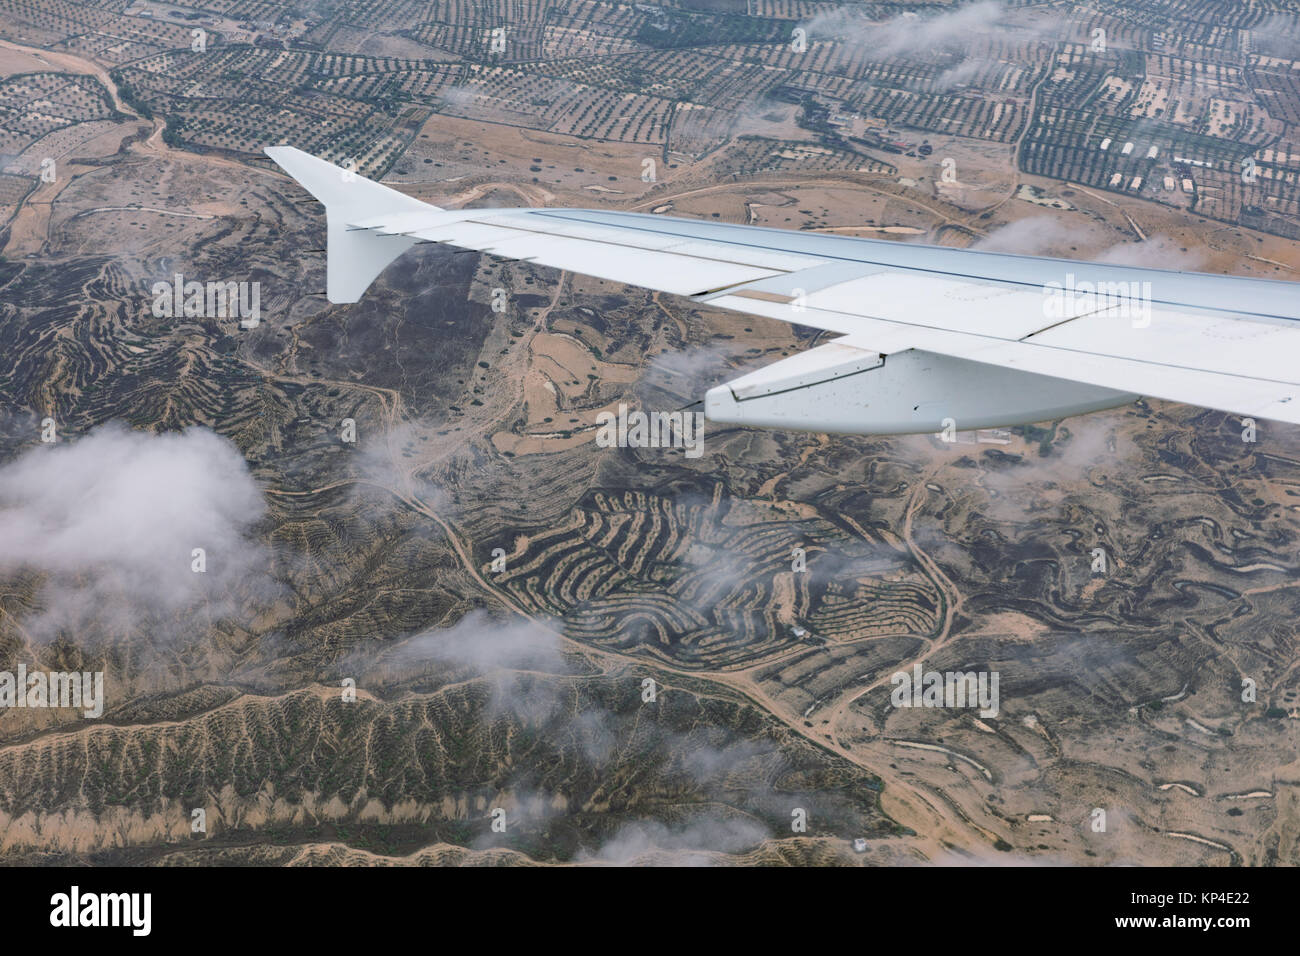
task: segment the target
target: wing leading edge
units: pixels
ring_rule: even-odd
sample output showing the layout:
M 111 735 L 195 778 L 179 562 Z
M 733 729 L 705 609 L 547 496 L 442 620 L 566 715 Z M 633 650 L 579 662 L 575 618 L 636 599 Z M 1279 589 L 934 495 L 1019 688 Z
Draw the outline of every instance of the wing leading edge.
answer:
M 439 209 L 288 147 L 273 147 L 267 153 L 325 205 L 329 225 L 328 298 L 336 302 L 356 301 L 385 265 L 415 244 L 439 243 L 688 297 L 718 307 L 839 333 L 845 337 L 709 392 L 709 418 L 819 430 L 877 433 L 935 431 L 939 420 L 953 417 L 963 429 L 1044 420 L 1123 403 L 1141 395 L 1205 406 L 1246 416 L 1300 423 L 1300 284 L 1144 269 L 595 210 L 539 209 Z M 774 391 L 761 384 L 766 380 L 789 384 Z

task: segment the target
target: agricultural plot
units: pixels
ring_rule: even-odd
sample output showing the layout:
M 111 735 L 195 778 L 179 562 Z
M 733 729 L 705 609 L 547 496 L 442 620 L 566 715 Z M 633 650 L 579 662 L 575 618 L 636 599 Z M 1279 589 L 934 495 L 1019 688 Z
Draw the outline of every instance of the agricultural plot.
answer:
M 73 125 L 111 118 L 115 112 L 104 88 L 92 77 L 53 73 L 38 73 L 13 76 L 0 80 L 0 155 L 20 154 L 36 141 Z
M 918 56 L 888 26 L 889 10 L 793 0 L 689 8 L 577 0 L 436 1 L 369 0 L 298 20 L 257 2 L 221 2 L 192 20 L 173 20 L 143 3 L 106 6 L 63 0 L 0 0 L 0 15 L 42 39 L 113 66 L 131 105 L 165 120 L 168 142 L 251 155 L 272 142 L 290 141 L 324 155 L 359 159 L 365 171 L 382 174 L 401 156 L 421 122 L 439 114 L 588 140 L 623 143 L 697 162 L 729 145 L 727 171 L 893 169 L 892 152 L 915 155 L 922 136 L 1005 147 L 1022 171 L 1199 210 L 1209 215 L 1277 224 L 1294 202 L 1294 170 L 1276 148 L 1300 119 L 1300 83 L 1294 61 L 1256 48 L 1272 41 L 1259 16 L 1218 0 L 1179 0 L 1155 14 L 1148 4 L 1110 0 L 1067 11 L 1029 8 L 1015 29 L 970 31 Z M 1248 159 L 1256 164 L 1255 178 L 1235 186 L 1211 171 L 1241 170 Z M 190 31 L 200 19 L 211 31 L 202 50 L 191 49 Z M 13 134 L 30 136 L 42 120 L 33 117 Z M 773 108 L 773 104 L 799 107 L 792 115 Z

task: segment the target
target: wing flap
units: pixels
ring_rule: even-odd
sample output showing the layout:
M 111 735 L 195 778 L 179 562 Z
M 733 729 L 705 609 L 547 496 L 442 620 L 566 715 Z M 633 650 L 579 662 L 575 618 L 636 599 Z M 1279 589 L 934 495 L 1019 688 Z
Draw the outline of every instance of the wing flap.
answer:
M 1146 344 L 1143 358 L 1097 353 L 1097 348 L 1116 349 L 1082 327 L 1077 333 L 1084 339 L 1080 348 L 1051 343 L 1044 332 L 1021 341 L 808 308 L 797 314 L 799 323 L 846 333 L 839 343 L 873 353 L 892 355 L 912 349 L 1086 384 L 1115 391 L 1211 407 L 1241 415 L 1300 424 L 1300 384 L 1242 373 L 1250 369 L 1237 369 L 1235 373 L 1170 364 L 1153 341 Z M 791 322 L 791 304 L 751 299 L 731 293 L 711 299 L 709 304 Z M 1300 331 L 1283 327 L 1281 331 L 1297 335 Z
M 1291 383 L 1113 356 L 1026 342 L 970 341 L 979 337 L 965 337 L 961 340 L 935 341 L 925 346 L 933 351 L 1007 368 L 1033 372 L 1161 399 L 1209 407 L 1241 415 L 1300 424 L 1300 386 Z
M 1291 384 L 1300 383 L 1300 330 L 1295 324 L 1236 319 L 1211 313 L 1198 313 L 1157 307 L 1136 316 L 1122 308 L 1113 308 L 1059 324 L 1026 338 L 1028 343 L 1073 351 L 1130 359 L 1157 367 L 1174 367 Z
M 1039 290 L 1029 290 L 1018 286 L 901 272 L 882 271 L 873 274 L 837 283 L 807 295 L 807 305 L 831 311 L 894 318 L 910 324 L 962 332 L 977 332 L 999 338 L 1018 339 L 1082 312 L 1060 315 L 1053 311 L 1054 300 Z

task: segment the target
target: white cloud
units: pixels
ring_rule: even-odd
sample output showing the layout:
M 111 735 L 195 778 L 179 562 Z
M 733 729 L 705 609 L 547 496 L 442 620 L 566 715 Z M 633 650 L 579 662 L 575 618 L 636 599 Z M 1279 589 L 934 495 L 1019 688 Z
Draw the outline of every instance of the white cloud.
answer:
M 994 229 L 978 241 L 973 247 L 982 251 L 1027 255 L 1053 255 L 1053 247 L 1058 247 L 1078 238 L 1077 233 L 1068 225 L 1050 216 L 1044 215 L 1016 220 Z
M 624 864 L 649 861 L 657 851 L 676 853 L 671 859 L 671 865 L 708 865 L 714 861 L 712 854 L 734 854 L 754 848 L 770 836 L 765 828 L 753 820 L 742 818 L 719 819 L 710 817 L 702 817 L 680 826 L 671 827 L 657 821 L 649 820 L 626 824 L 611 838 L 594 851 L 584 851 L 577 856 L 578 862 L 598 862 Z
M 475 610 L 466 615 L 451 627 L 428 630 L 404 642 L 394 654 L 394 660 L 402 662 L 435 660 L 478 673 L 488 673 L 499 670 L 530 669 L 554 671 L 562 669 L 563 662 L 558 635 L 528 620 L 494 620 L 485 611 Z
M 1192 249 L 1179 246 L 1174 240 L 1162 235 L 1157 235 L 1140 242 L 1116 244 L 1098 255 L 1094 261 L 1101 263 L 1180 271 L 1200 271 L 1208 265 L 1208 257 L 1204 249 Z
M 162 637 L 194 630 L 200 614 L 204 628 L 217 619 L 248 614 L 254 595 L 267 596 L 269 555 L 248 533 L 265 513 L 265 502 L 239 451 L 231 442 L 204 428 L 177 433 L 151 434 L 111 424 L 75 441 L 32 448 L 0 469 L 0 575 L 34 571 L 44 577 L 39 609 L 22 622 L 24 629 L 40 640 L 62 635 L 75 640 L 134 631 Z M 197 574 L 192 568 L 194 548 L 204 548 L 207 570 Z
M 964 48 L 977 35 L 990 33 L 1003 13 L 1002 4 L 993 0 L 985 0 L 933 16 L 922 16 L 908 12 L 884 22 L 868 21 L 848 10 L 838 10 L 815 17 L 805 26 L 812 39 L 832 39 L 856 45 L 869 45 L 875 58 L 906 57 Z
M 975 79 L 982 71 L 990 66 L 989 61 L 981 58 L 964 59 L 957 65 L 943 72 L 935 81 L 934 89 L 941 92 L 946 91 L 956 86 L 968 83 Z

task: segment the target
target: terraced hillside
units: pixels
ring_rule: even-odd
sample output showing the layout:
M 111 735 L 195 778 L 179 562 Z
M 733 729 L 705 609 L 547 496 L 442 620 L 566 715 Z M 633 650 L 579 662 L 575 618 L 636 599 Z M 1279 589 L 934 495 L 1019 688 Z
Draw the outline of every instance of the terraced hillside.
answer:
M 533 613 L 562 619 L 566 634 L 582 642 L 632 651 L 694 668 L 725 669 L 754 662 L 805 643 L 858 639 L 900 633 L 930 634 L 937 628 L 939 595 L 906 555 L 861 537 L 814 512 L 794 520 L 769 503 L 730 499 L 720 493 L 711 500 L 693 500 L 692 495 L 593 491 L 556 527 L 525 533 L 523 550 L 504 559 L 507 569 L 493 575 L 491 561 L 482 569 Z

